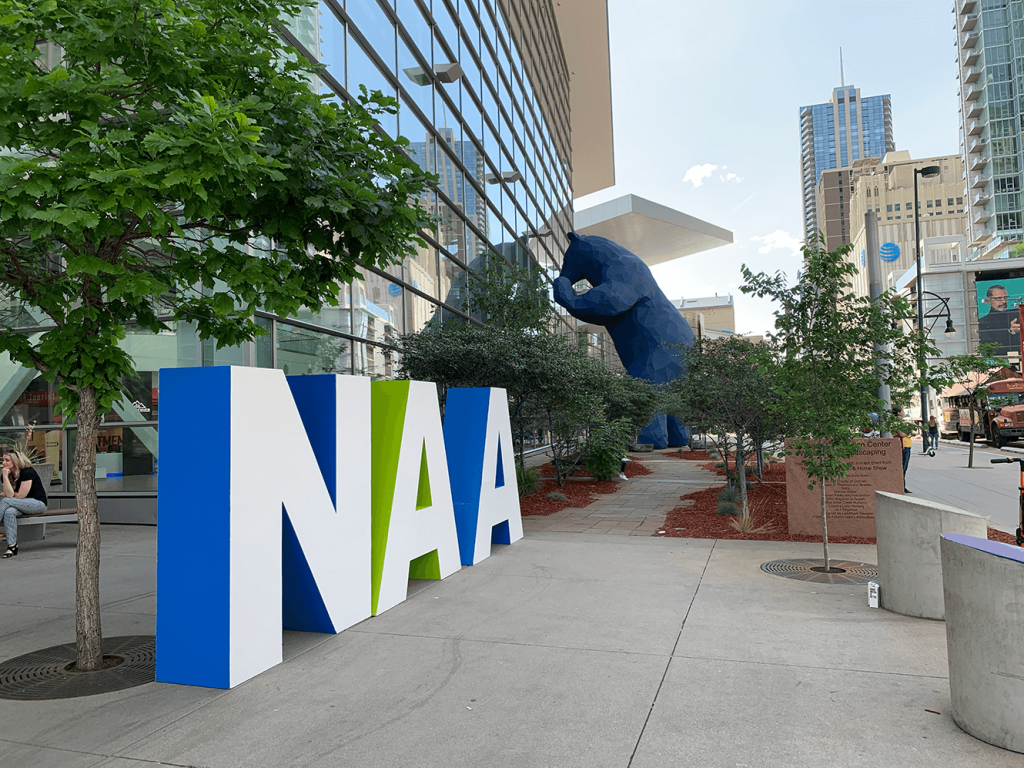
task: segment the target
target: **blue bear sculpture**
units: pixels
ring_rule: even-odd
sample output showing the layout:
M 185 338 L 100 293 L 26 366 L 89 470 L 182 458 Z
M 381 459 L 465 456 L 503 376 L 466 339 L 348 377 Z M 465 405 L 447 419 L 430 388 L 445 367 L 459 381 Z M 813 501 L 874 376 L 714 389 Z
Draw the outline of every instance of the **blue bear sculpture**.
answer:
M 685 373 L 681 350 L 670 345 L 691 346 L 694 337 L 691 327 L 657 285 L 649 267 L 636 255 L 607 238 L 569 232 L 570 244 L 564 255 L 561 273 L 553 285 L 555 301 L 582 322 L 605 326 L 629 375 L 658 384 L 671 381 Z M 638 442 L 652 444 L 657 448 L 688 445 L 689 431 L 673 417 L 659 414 L 640 434 Z M 593 287 L 586 293 L 574 295 L 573 284 L 586 279 Z

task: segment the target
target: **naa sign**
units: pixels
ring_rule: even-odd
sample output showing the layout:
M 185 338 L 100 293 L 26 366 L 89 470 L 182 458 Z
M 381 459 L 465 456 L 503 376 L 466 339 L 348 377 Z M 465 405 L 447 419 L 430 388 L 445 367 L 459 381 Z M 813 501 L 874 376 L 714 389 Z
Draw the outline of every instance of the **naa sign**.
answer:
M 371 382 L 368 378 L 336 375 L 286 377 L 280 370 L 235 367 L 161 369 L 160 482 L 157 541 L 157 681 L 230 689 L 282 661 L 282 629 L 336 633 L 404 601 L 409 578 L 441 579 L 490 555 L 491 542 L 509 544 L 523 537 L 506 394 L 500 389 L 449 389 L 443 430 L 434 383 L 408 381 Z M 196 427 L 198 411 L 221 415 L 228 427 L 204 432 Z

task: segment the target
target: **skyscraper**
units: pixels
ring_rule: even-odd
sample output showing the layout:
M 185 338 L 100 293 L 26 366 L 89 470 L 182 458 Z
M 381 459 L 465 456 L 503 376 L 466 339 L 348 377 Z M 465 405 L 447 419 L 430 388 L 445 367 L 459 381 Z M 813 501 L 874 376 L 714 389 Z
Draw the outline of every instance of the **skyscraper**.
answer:
M 969 246 L 977 250 L 975 256 L 1008 240 L 1020 240 L 1024 234 L 1021 194 L 1024 178 L 1020 157 L 1024 106 L 1016 101 L 1024 86 L 1024 73 L 1014 67 L 1015 52 L 1024 44 L 1024 3 L 1020 0 L 956 0 L 954 8 L 960 84 L 962 140 L 970 227 Z
M 834 89 L 829 102 L 800 108 L 801 170 L 803 197 L 805 238 L 809 239 L 814 233 L 823 228 L 824 222 L 818 211 L 817 188 L 822 172 L 833 169 L 851 167 L 860 159 L 870 157 L 881 159 L 887 152 L 895 150 L 892 127 L 891 100 L 889 95 L 862 98 L 859 88 L 842 85 Z M 849 219 L 849 205 L 843 205 L 841 219 Z

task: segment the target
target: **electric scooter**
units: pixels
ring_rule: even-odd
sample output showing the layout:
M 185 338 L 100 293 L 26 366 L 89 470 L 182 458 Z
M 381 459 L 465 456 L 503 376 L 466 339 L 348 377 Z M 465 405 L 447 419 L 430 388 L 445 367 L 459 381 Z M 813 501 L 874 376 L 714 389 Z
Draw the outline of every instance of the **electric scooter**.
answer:
M 1019 500 L 1019 508 L 1020 506 L 1018 526 L 1016 530 L 1016 542 L 1018 547 L 1024 547 L 1024 458 L 1015 458 L 1003 457 L 1005 458 L 990 459 L 990 463 L 1013 463 L 1015 462 L 1019 464 L 1021 474 L 1019 488 L 1020 493 Z

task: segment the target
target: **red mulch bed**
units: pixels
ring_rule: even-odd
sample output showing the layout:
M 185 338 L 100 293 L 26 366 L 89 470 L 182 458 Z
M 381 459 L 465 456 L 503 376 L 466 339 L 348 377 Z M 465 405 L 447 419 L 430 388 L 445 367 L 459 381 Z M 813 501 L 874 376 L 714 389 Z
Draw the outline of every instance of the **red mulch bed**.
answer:
M 705 450 L 690 450 L 688 451 L 663 453 L 662 456 L 671 458 L 675 458 L 685 460 L 695 460 L 706 461 L 710 460 L 710 452 Z
M 694 500 L 691 506 L 677 507 L 666 516 L 663 532 L 654 535 L 662 537 L 729 539 L 768 541 L 822 542 L 821 536 L 789 534 L 784 463 L 775 463 L 764 466 L 765 483 L 758 483 L 755 477 L 748 476 L 748 497 L 752 520 L 758 526 L 767 529 L 759 532 L 742 533 L 731 527 L 730 521 L 739 517 L 715 514 L 719 495 L 725 485 L 681 496 L 681 500 Z M 876 540 L 872 538 L 829 535 L 829 543 L 875 544 Z M 1015 545 L 1015 537 L 989 527 L 987 539 Z M 724 468 L 715 469 L 711 463 L 704 467 L 724 476 Z
M 1014 535 L 989 527 L 987 539 L 1017 546 L 1016 545 L 1016 539 Z
M 633 457 L 630 457 L 631 461 L 626 464 L 624 475 L 625 474 L 628 479 L 639 476 L 644 476 L 652 474 L 652 470 L 647 467 L 640 461 Z
M 771 462 L 765 461 L 762 471 L 763 483 L 785 483 L 785 462 Z M 722 477 L 726 476 L 726 467 L 715 467 L 715 462 L 710 462 L 702 466 L 703 468 Z M 753 472 L 747 475 L 748 487 L 758 482 L 756 471 L 756 463 L 748 463 L 748 466 L 752 467 Z M 734 464 L 730 460 L 729 465 L 729 472 L 735 472 Z
M 549 515 L 567 507 L 584 508 L 595 500 L 595 494 L 610 494 L 618 490 L 621 481 L 615 480 L 602 481 L 590 480 L 568 480 L 560 488 L 554 478 L 555 472 L 554 466 L 549 463 L 541 466 L 541 475 L 546 478 L 536 493 L 520 498 L 521 516 L 540 516 Z M 632 456 L 632 461 L 626 464 L 625 474 L 628 478 L 652 474 L 652 471 Z M 548 499 L 547 495 L 554 492 L 561 493 L 568 500 Z

